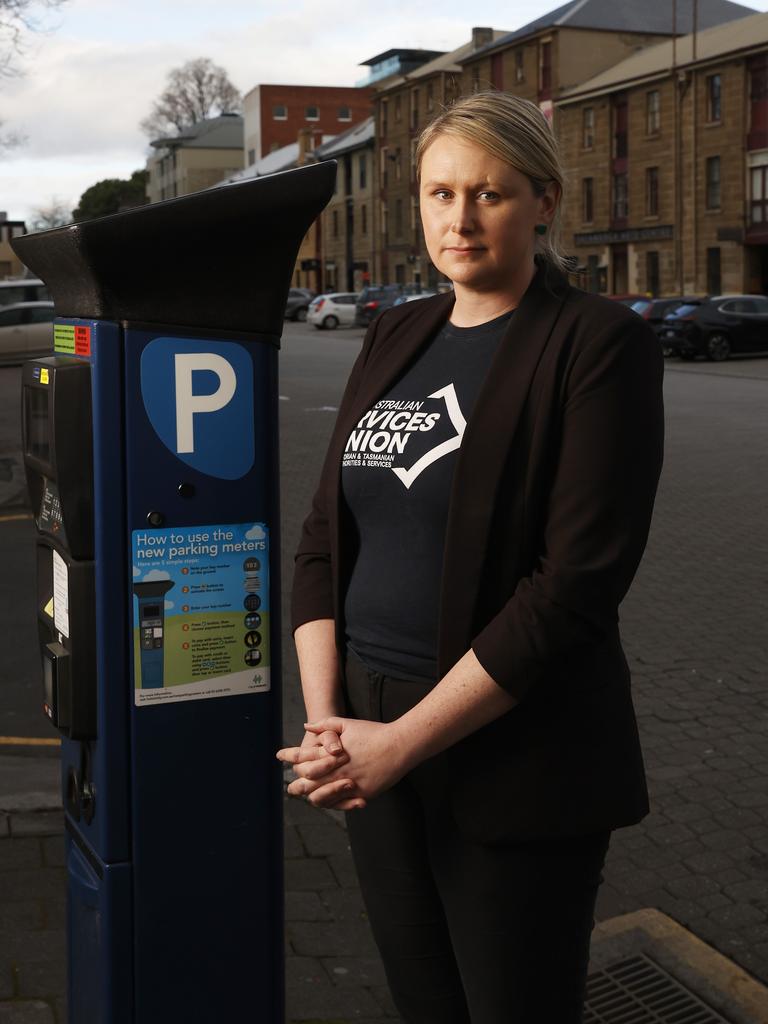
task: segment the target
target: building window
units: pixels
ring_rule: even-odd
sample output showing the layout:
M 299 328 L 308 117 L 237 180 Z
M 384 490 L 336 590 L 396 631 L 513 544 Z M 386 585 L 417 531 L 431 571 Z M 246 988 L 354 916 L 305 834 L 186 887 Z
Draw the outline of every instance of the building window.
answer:
M 395 280 L 397 284 L 405 284 L 405 264 L 396 264 L 395 269 Z
M 721 278 L 721 262 L 720 257 L 721 251 L 719 247 L 707 248 L 706 264 L 707 262 L 707 292 L 711 295 L 715 295 L 720 294 L 722 289 Z
M 628 215 L 628 177 L 626 173 L 622 173 L 613 175 L 613 220 L 619 220 L 626 219 Z
M 338 238 L 338 230 L 339 226 L 338 221 L 338 211 L 333 209 L 332 214 L 332 233 L 334 238 Z
M 645 172 L 645 208 L 646 216 L 658 216 L 659 210 L 659 190 L 658 167 L 648 167 Z
M 501 52 L 491 54 L 491 83 L 494 90 L 503 91 L 504 85 L 503 62 L 503 56 Z
M 551 42 L 542 42 L 540 45 L 540 92 L 547 95 L 551 89 Z
M 594 219 L 594 212 L 593 189 L 594 179 L 590 177 L 582 180 L 582 218 L 585 223 L 591 223 Z
M 720 175 L 720 156 L 708 157 L 706 163 L 706 209 L 719 209 L 721 202 Z
M 515 83 L 521 83 L 525 81 L 524 72 L 524 51 L 522 48 L 515 51 L 514 55 L 515 77 Z
M 362 153 L 359 157 L 359 187 L 362 191 L 366 188 L 367 178 L 367 155 Z
M 718 73 L 706 77 L 707 113 L 707 122 L 719 122 L 721 119 L 721 102 L 722 98 L 721 77 Z
M 255 149 L 248 149 L 248 155 L 247 157 L 248 165 L 252 165 L 256 162 Z
M 418 146 L 418 138 L 413 138 L 410 143 L 410 180 L 415 183 L 417 179 L 416 174 L 417 170 L 416 153 Z
M 426 87 L 426 109 L 428 113 L 432 112 L 434 108 L 434 88 L 433 83 L 429 82 Z
M 646 95 L 646 133 L 650 135 L 657 134 L 660 130 L 660 92 L 657 90 L 651 90 Z
M 401 151 L 399 147 L 396 150 L 394 159 L 395 165 L 395 177 L 396 181 L 400 182 L 402 175 L 402 170 Z
M 449 74 L 445 81 L 445 102 L 447 106 L 458 97 L 460 92 L 460 79 L 458 75 L 453 74 Z
M 618 97 L 614 105 L 614 121 L 613 156 L 618 159 L 627 157 L 628 153 L 628 104 L 625 96 Z
M 380 136 L 386 138 L 388 126 L 388 100 L 384 99 L 381 103 L 380 108 Z
M 386 242 L 388 236 L 388 229 L 389 225 L 388 220 L 388 208 L 386 202 L 381 202 L 381 227 L 382 235 Z
M 403 233 L 403 219 L 402 221 L 403 206 L 402 199 L 398 198 L 395 203 L 395 226 L 394 230 L 396 238 L 401 238 Z
M 410 96 L 411 102 L 411 130 L 417 130 L 419 123 L 419 89 L 413 89 Z
M 287 120 L 288 114 L 286 105 L 282 104 L 274 104 L 272 110 L 272 115 L 274 120 Z
M 384 146 L 380 148 L 380 181 L 381 187 L 386 187 L 388 183 L 388 148 Z
M 472 66 L 472 92 L 475 93 L 481 91 L 480 80 L 480 67 L 477 63 Z
M 361 207 L 361 235 L 367 235 L 367 207 L 364 203 Z
M 415 232 L 418 226 L 419 220 L 419 205 L 417 196 L 411 196 L 411 218 L 410 223 L 411 231 Z
M 397 124 L 401 121 L 401 97 L 399 94 L 395 96 L 394 103 L 394 119 Z
M 646 251 L 646 289 L 654 297 L 658 295 L 660 290 L 659 281 L 659 255 L 658 251 Z
M 305 107 L 305 119 L 309 121 L 315 121 L 319 120 L 319 108 L 314 105 Z
M 592 149 L 594 142 L 594 107 L 585 107 L 582 112 L 583 144 L 583 149 Z
M 766 206 L 768 199 L 768 194 L 766 190 L 766 172 L 768 172 L 768 166 L 751 167 L 750 176 L 751 180 L 750 195 L 750 224 L 765 224 L 768 220 L 768 210 Z
M 338 121 L 351 121 L 352 117 L 350 108 L 347 106 L 341 106 L 338 110 Z

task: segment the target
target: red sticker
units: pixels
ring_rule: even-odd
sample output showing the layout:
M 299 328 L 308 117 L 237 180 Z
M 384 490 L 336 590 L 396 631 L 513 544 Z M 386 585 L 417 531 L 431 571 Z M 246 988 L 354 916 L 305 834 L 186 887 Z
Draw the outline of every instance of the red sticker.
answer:
M 75 326 L 75 355 L 81 355 L 90 356 L 91 352 L 91 328 L 87 326 Z

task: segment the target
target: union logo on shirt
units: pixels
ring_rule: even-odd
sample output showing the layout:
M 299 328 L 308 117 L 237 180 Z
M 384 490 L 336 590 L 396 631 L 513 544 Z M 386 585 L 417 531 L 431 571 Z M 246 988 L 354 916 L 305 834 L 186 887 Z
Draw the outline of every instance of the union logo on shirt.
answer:
M 431 465 L 444 456 L 460 448 L 466 424 L 453 382 L 420 400 L 382 399 L 360 419 L 348 439 L 342 463 L 342 467 L 352 467 L 390 469 L 407 489 Z M 434 437 L 435 443 L 428 445 Z

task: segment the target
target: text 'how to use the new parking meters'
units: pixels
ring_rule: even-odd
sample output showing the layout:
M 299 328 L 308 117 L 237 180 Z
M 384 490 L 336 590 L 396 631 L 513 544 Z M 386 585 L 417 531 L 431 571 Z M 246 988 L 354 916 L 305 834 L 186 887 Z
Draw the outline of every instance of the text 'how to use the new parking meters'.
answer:
M 68 888 L 68 1014 L 70 1024 L 206 1024 L 215 1019 L 282 1024 L 284 1016 L 282 837 L 282 778 L 274 753 L 281 743 L 278 451 L 278 353 L 286 299 L 300 242 L 332 194 L 336 165 L 326 162 L 14 240 L 19 256 L 49 286 L 55 302 L 54 355 L 26 363 L 23 372 L 23 440 L 29 493 L 37 530 L 37 606 L 44 712 L 61 734 Z

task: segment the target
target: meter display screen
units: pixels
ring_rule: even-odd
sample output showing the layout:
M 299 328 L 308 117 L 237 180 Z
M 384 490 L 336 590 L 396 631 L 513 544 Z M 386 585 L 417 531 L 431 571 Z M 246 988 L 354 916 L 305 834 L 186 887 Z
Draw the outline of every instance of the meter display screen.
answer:
M 25 394 L 24 407 L 27 447 L 27 454 L 45 463 L 50 462 L 50 443 L 49 392 L 46 388 L 30 387 L 24 387 Z
M 160 605 L 144 605 L 143 608 L 143 617 L 148 618 L 155 618 L 159 617 L 160 613 Z

